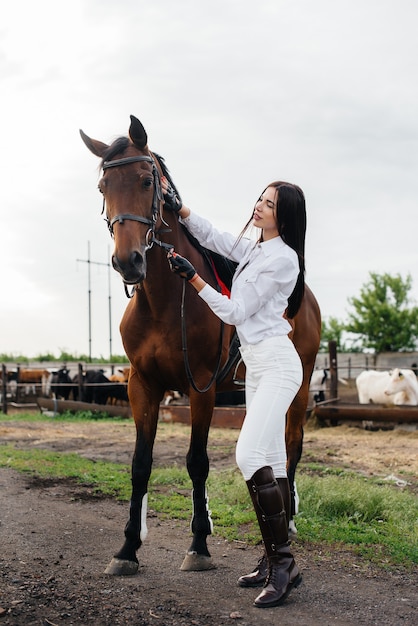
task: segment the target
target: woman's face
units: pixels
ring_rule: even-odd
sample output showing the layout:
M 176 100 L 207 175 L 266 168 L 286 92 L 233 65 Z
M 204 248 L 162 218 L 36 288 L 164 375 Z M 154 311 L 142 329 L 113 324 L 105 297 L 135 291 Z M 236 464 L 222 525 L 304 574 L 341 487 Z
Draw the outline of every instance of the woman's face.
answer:
M 253 216 L 253 224 L 258 228 L 262 229 L 263 233 L 263 240 L 267 240 L 279 235 L 276 221 L 277 199 L 277 190 L 273 187 L 268 187 L 259 198 L 255 206 Z

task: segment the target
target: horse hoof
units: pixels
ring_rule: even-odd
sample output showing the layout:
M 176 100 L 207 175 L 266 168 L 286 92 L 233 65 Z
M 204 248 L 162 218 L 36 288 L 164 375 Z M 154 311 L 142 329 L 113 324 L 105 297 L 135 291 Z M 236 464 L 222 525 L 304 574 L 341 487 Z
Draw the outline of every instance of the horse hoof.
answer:
M 104 572 L 106 574 L 116 576 L 128 576 L 135 575 L 138 570 L 138 563 L 130 561 L 118 559 L 119 558 L 113 558 L 109 564 L 106 568 Z
M 180 568 L 180 570 L 185 571 L 203 571 L 217 568 L 212 562 L 212 558 L 210 556 L 200 555 L 195 552 L 187 552 L 186 555 Z

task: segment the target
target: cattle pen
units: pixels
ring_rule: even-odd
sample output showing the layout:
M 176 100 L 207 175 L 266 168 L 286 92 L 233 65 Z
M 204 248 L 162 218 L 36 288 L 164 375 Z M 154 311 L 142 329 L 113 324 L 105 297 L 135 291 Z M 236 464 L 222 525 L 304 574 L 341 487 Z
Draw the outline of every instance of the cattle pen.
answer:
M 315 403 L 310 412 L 310 417 L 314 417 L 323 422 L 328 422 L 332 425 L 336 425 L 342 421 L 349 421 L 369 423 L 372 422 L 376 423 L 381 422 L 385 424 L 403 424 L 418 423 L 418 406 L 395 405 L 381 404 L 361 404 L 357 401 L 352 401 L 348 402 L 339 396 L 339 381 L 336 343 L 330 340 L 329 345 L 329 363 L 330 381 L 329 398 L 323 401 Z
M 418 424 L 418 406 L 389 406 L 381 404 L 359 404 L 354 387 L 354 378 L 348 381 L 349 385 L 341 384 L 339 377 L 336 351 L 330 341 L 327 389 L 325 401 L 310 401 L 306 416 L 307 420 L 317 420 L 325 425 L 335 425 L 349 422 L 379 425 L 388 428 L 403 424 Z M 65 400 L 46 393 L 41 384 L 37 386 L 36 393 L 17 401 L 16 396 L 12 396 L 7 388 L 8 372 L 7 367 L 2 364 L 2 378 L 0 387 L 1 401 L 0 407 L 3 413 L 7 413 L 8 409 L 17 410 L 30 410 L 37 409 L 52 416 L 64 412 L 89 411 L 96 414 L 105 414 L 111 417 L 132 418 L 130 405 L 124 406 L 117 404 L 98 404 L 90 402 L 83 402 L 72 399 Z M 212 421 L 212 426 L 228 428 L 241 428 L 245 413 L 245 406 L 239 403 L 232 405 L 224 404 L 215 406 Z M 180 402 L 174 402 L 167 405 L 162 403 L 160 408 L 159 419 L 165 422 L 190 423 L 190 409 L 186 397 Z M 74 363 L 72 367 L 77 370 L 82 366 Z M 24 387 L 24 383 L 18 383 L 18 388 Z

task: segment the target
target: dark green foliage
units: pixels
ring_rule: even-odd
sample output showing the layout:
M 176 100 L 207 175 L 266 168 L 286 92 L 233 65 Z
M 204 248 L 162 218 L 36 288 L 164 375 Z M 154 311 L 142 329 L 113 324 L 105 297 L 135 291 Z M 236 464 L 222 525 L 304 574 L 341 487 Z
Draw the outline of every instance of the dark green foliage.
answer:
M 346 331 L 359 335 L 362 348 L 374 349 L 378 353 L 414 350 L 417 344 L 418 330 L 418 307 L 410 305 L 409 294 L 412 284 L 412 279 L 409 274 L 404 281 L 400 275 L 392 276 L 386 273 L 381 275 L 374 273 L 370 273 L 370 280 L 361 288 L 359 296 L 350 298 L 349 302 L 354 309 L 349 315 L 348 322 L 345 327 Z

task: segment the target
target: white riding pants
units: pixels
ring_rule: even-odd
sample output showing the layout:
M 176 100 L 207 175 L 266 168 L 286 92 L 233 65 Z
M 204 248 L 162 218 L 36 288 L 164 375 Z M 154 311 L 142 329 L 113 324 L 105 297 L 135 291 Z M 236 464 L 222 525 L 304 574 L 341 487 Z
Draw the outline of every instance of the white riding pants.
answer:
M 291 340 L 286 335 L 268 338 L 257 344 L 242 346 L 240 350 L 246 369 L 245 391 L 246 395 L 246 414 L 236 447 L 236 462 L 247 482 L 257 470 L 266 466 L 271 466 L 276 478 L 287 477 L 286 465 L 287 459 L 285 437 L 286 413 L 301 385 L 303 376 L 301 360 Z

